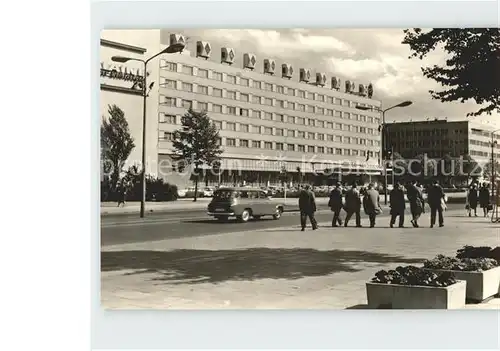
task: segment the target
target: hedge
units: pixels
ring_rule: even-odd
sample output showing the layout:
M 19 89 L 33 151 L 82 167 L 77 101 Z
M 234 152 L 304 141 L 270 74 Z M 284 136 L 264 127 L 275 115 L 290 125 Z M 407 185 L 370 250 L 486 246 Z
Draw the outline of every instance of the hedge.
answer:
M 165 182 L 160 178 L 156 178 L 148 175 L 146 178 L 146 201 L 154 201 L 158 202 L 169 201 L 174 201 L 178 199 L 177 186 Z M 126 201 L 141 201 L 142 190 L 140 176 L 135 176 L 130 179 L 127 179 L 128 190 L 126 196 Z M 101 201 L 118 201 L 120 195 L 116 190 L 111 187 L 109 180 L 101 181 Z

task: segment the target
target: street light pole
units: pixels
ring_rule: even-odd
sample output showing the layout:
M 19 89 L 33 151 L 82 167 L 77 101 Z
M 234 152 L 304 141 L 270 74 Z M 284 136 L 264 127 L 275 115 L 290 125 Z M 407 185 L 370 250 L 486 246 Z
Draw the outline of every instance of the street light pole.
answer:
M 384 193 L 384 204 L 387 205 L 388 201 L 388 185 L 387 164 L 387 160 L 385 155 L 387 148 L 386 146 L 387 140 L 386 132 L 385 115 L 386 110 L 382 110 L 382 115 L 381 136 L 381 156 L 380 156 L 382 161 L 385 180 Z
M 142 192 L 141 196 L 140 213 L 140 218 L 144 218 L 145 214 L 146 192 L 146 136 L 147 98 L 148 94 L 147 89 L 147 66 L 150 61 L 162 54 L 171 53 L 182 52 L 185 47 L 185 45 L 181 43 L 177 43 L 169 46 L 160 52 L 146 60 L 120 56 L 113 56 L 111 61 L 117 62 L 138 61 L 143 63 L 144 71 L 144 75 L 142 91 L 143 98 L 142 135 L 142 157 L 141 155 L 142 162 L 141 185 Z
M 387 144 L 386 146 L 387 141 L 385 115 L 386 112 L 392 109 L 400 107 L 405 107 L 409 106 L 414 102 L 410 101 L 404 101 L 400 103 L 383 110 L 379 108 L 373 108 L 362 106 L 357 105 L 355 109 L 364 110 L 372 110 L 380 112 L 382 117 L 382 122 L 380 126 L 381 136 L 381 152 L 380 159 L 383 169 L 385 176 L 385 195 L 384 202 L 386 206 L 388 202 L 388 189 L 387 184 L 388 180 L 387 169 L 387 158 L 385 154 L 387 150 Z M 394 184 L 394 166 L 392 172 L 393 186 Z M 393 158 L 391 155 L 391 161 Z
M 498 129 L 491 132 L 491 171 L 492 195 L 493 201 L 495 201 L 496 203 L 495 188 L 496 175 L 495 172 L 496 172 L 495 167 L 495 160 L 494 156 L 495 152 L 495 145 L 497 145 L 497 141 L 493 139 L 495 139 L 495 133 L 499 131 L 500 131 L 500 129 Z
M 142 192 L 140 208 L 140 218 L 144 218 L 145 214 L 146 190 L 146 135 L 147 103 L 147 64 L 150 60 L 146 60 L 144 63 L 144 71 L 143 94 L 143 113 L 142 138 L 142 153 L 141 157 L 142 163 L 141 184 Z

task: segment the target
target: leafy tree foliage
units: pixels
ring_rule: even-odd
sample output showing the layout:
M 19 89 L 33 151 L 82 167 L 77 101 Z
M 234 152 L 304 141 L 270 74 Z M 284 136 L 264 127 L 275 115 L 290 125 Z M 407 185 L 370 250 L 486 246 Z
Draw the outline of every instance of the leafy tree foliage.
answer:
M 409 170 L 412 175 L 413 179 L 416 179 L 422 181 L 427 178 L 433 178 L 436 173 L 436 163 L 434 160 L 430 159 L 424 154 L 418 154 L 414 160 L 409 161 Z
M 483 175 L 486 178 L 492 178 L 492 164 L 490 160 L 485 166 L 484 164 Z M 497 180 L 500 180 L 500 178 L 498 178 L 500 175 L 500 161 L 496 160 L 495 159 L 494 167 L 495 171 L 495 175 L 497 178 Z
M 117 105 L 109 105 L 108 110 L 109 118 L 103 117 L 100 131 L 101 141 L 101 160 L 104 166 L 102 171 L 106 174 L 110 174 L 110 186 L 113 190 L 118 182 L 124 164 L 130 155 L 135 146 L 134 140 L 131 135 L 129 130 L 129 126 L 123 111 Z
M 173 157 L 174 161 L 180 161 L 186 165 L 194 166 L 195 196 L 193 201 L 197 200 L 198 185 L 200 169 L 202 165 L 206 164 L 213 168 L 215 162 L 220 161 L 220 155 L 224 152 L 218 142 L 219 138 L 219 133 L 217 128 L 205 111 L 198 112 L 190 108 L 182 118 L 182 128 L 176 131 L 173 143 L 174 153 Z
M 468 184 L 470 179 L 476 179 L 481 176 L 482 172 L 482 168 L 477 161 L 472 158 L 469 154 L 465 154 L 463 158 L 456 163 L 456 167 L 455 172 L 456 176 L 460 179 L 466 179 Z
M 443 184 L 451 185 L 451 181 L 455 176 L 454 161 L 450 154 L 446 154 L 437 163 L 437 167 L 436 172 L 438 177 Z
M 436 65 L 422 68 L 423 75 L 434 80 L 442 85 L 445 89 L 441 91 L 430 91 L 432 98 L 445 102 L 454 101 L 464 102 L 471 99 L 480 105 L 485 105 L 476 112 L 468 113 L 468 116 L 477 116 L 484 113 L 489 114 L 495 111 L 500 113 L 500 31 L 496 28 L 458 28 L 454 29 L 448 28 L 425 31 L 419 28 L 404 30 L 405 36 L 403 43 L 409 45 L 411 52 L 410 58 L 422 59 L 440 46 L 449 56 L 443 66 Z

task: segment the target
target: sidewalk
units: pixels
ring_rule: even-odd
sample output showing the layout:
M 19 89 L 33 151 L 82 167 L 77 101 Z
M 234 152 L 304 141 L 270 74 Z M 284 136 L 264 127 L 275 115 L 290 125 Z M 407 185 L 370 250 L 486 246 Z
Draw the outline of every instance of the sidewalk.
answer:
M 146 211 L 151 212 L 185 211 L 206 209 L 207 205 L 211 200 L 211 198 L 200 198 L 195 202 L 191 199 L 180 199 L 176 201 L 166 202 L 146 202 Z M 117 207 L 117 202 L 101 202 L 101 216 L 122 214 L 135 213 L 139 212 L 140 208 L 140 202 L 129 202 L 123 207 Z M 283 203 L 289 208 L 287 210 L 296 211 L 298 207 L 298 198 L 289 198 L 285 199 L 281 198 L 272 198 L 271 200 L 277 203 Z M 329 199 L 326 197 L 318 197 L 316 200 L 318 207 L 326 207 Z M 460 193 L 449 193 L 447 198 L 458 198 L 464 195 Z M 384 196 L 382 193 L 381 198 L 381 204 L 384 200 Z
M 399 265 L 421 265 L 423 260 L 441 254 L 453 256 L 463 245 L 498 246 L 500 238 L 500 228 L 482 218 L 463 217 L 463 210 L 446 211 L 444 228 L 401 228 L 388 229 L 387 218 L 380 218 L 377 228 L 330 228 L 328 223 L 319 223 L 323 226 L 317 231 L 300 232 L 297 226 L 197 237 L 164 240 L 152 242 L 107 246 L 102 249 L 101 295 L 104 308 L 163 308 L 186 309 L 226 308 L 293 309 L 333 309 L 362 308 L 366 301 L 365 283 L 370 280 L 377 271 L 383 269 L 393 269 Z M 467 306 L 467 308 L 496 309 L 500 308 L 500 299 L 495 299 L 484 304 Z M 425 214 L 421 221 L 422 226 L 429 224 L 429 215 Z M 363 217 L 363 225 L 367 226 L 367 219 Z

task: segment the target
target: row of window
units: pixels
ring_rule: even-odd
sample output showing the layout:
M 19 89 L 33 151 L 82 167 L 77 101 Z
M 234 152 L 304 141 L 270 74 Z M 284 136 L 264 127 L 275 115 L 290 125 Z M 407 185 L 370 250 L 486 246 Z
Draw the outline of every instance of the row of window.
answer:
M 356 103 L 355 102 L 324 94 L 314 93 L 306 90 L 298 89 L 266 82 L 229 74 L 223 74 L 223 73 L 211 70 L 199 68 L 195 68 L 192 66 L 170 62 L 163 60 L 161 60 L 160 68 L 173 72 L 186 74 L 191 76 L 195 75 L 202 78 L 209 79 L 235 85 L 239 85 L 252 88 L 305 99 L 310 100 L 351 107 L 355 107 Z M 376 107 L 366 104 L 357 104 L 359 105 L 374 108 Z
M 407 140 L 402 142 L 398 138 L 398 144 L 408 147 L 426 147 L 447 145 L 452 146 L 453 144 L 458 145 L 464 145 L 468 143 L 466 139 L 457 140 L 443 139 L 435 139 L 417 140 L 413 141 L 411 140 Z M 470 145 L 474 145 L 491 148 L 491 142 L 487 142 L 470 139 Z M 500 144 L 496 144 L 496 148 L 500 148 Z M 397 139 L 392 139 L 390 140 L 394 141 Z
M 289 123 L 298 125 L 302 125 L 319 128 L 342 130 L 352 132 L 362 133 L 370 135 L 378 135 L 378 129 L 371 128 L 348 124 L 344 123 L 321 120 L 296 116 L 285 115 L 283 114 L 252 110 L 231 106 L 226 106 L 215 104 L 210 104 L 202 102 L 196 102 L 196 106 L 195 110 L 202 111 L 207 111 L 211 108 L 211 112 L 245 117 L 256 118 L 283 123 Z M 176 98 L 168 97 L 164 97 L 165 105 L 171 107 L 179 107 Z M 193 107 L 193 101 L 191 100 L 181 99 L 180 108 L 188 109 Z M 344 113 L 345 118 L 352 120 L 354 116 L 358 121 L 363 122 L 364 116 L 346 113 Z M 171 119 L 176 119 L 173 117 L 168 117 Z
M 347 119 L 351 119 L 369 123 L 380 124 L 380 118 L 368 116 L 348 112 L 344 112 L 312 105 L 298 103 L 249 94 L 206 86 L 200 85 L 194 85 L 190 83 L 181 82 L 180 89 L 184 91 L 221 98 L 225 98 L 231 100 L 235 100 L 249 103 L 277 107 L 293 111 L 297 111 Z M 161 86 L 173 89 L 177 89 L 177 81 L 167 79 Z M 163 103 L 168 105 L 174 103 L 174 98 L 165 96 Z M 206 105 L 208 103 L 200 103 Z M 201 110 L 203 108 L 197 107 Z
M 416 130 L 418 131 L 410 130 L 401 130 L 391 131 L 389 126 L 389 132 L 391 135 L 403 137 L 428 137 L 445 136 L 452 132 L 448 129 L 421 130 Z M 456 135 L 457 134 L 463 134 L 467 131 L 458 129 L 454 131 Z
M 264 141 L 244 139 L 226 138 L 223 146 L 232 147 L 248 148 L 272 150 L 296 152 L 325 154 L 349 156 L 362 156 L 366 157 L 368 150 L 349 149 L 343 148 L 337 148 L 320 146 L 306 145 L 277 142 Z M 174 133 L 168 132 L 164 132 L 162 141 L 174 141 Z M 370 155 L 377 158 L 379 157 L 379 152 L 371 152 Z M 219 145 L 223 145 L 221 137 L 219 140 Z
M 234 132 L 250 133 L 301 138 L 325 141 L 331 141 L 351 143 L 363 145 L 377 146 L 380 144 L 379 140 L 366 139 L 355 137 L 336 135 L 306 131 L 289 129 L 255 125 L 242 123 L 215 121 L 212 121 L 219 130 L 236 131 Z M 354 128 L 345 128 L 349 125 L 335 124 L 335 128 L 339 130 L 343 129 L 360 133 L 372 132 L 374 131 L 364 127 L 350 126 Z M 174 115 L 163 115 L 162 123 L 178 125 L 181 117 Z M 333 125 L 329 124 L 325 124 L 320 128 L 327 128 L 332 129 Z M 320 127 L 317 123 L 315 126 Z
M 456 141 L 448 140 L 420 140 L 416 141 L 412 141 L 398 142 L 396 143 L 399 147 L 404 148 L 411 148 L 409 149 L 415 148 L 432 147 L 439 148 L 448 146 L 451 147 L 460 145 L 463 146 L 466 144 L 464 140 L 454 140 Z
M 491 132 L 485 131 L 480 130 L 472 129 L 472 133 L 473 135 L 477 135 L 485 137 L 487 137 L 491 138 Z M 500 140 L 500 134 L 496 134 L 495 133 L 494 138 Z
M 470 155 L 472 156 L 487 157 L 491 157 L 491 152 L 480 151 L 474 150 L 470 150 Z M 493 157 L 500 157 L 500 153 L 495 153 L 495 156 Z
M 491 140 L 490 142 L 486 142 L 472 139 L 470 141 L 471 146 L 472 145 L 476 145 L 486 147 L 490 147 L 491 149 Z M 496 148 L 500 148 L 500 144 L 497 143 Z

